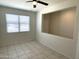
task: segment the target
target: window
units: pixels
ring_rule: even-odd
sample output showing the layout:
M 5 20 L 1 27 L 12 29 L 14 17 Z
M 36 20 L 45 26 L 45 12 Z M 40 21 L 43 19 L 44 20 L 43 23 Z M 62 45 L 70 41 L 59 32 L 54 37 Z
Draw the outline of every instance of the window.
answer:
M 30 30 L 29 26 L 30 28 L 29 24 L 30 20 L 29 22 L 29 17 L 27 16 L 20 16 L 20 32 L 25 31 L 29 31 Z
M 15 32 L 21 32 L 30 31 L 30 17 L 28 16 L 23 16 L 10 14 L 6 14 L 6 19 L 7 31 L 8 33 Z

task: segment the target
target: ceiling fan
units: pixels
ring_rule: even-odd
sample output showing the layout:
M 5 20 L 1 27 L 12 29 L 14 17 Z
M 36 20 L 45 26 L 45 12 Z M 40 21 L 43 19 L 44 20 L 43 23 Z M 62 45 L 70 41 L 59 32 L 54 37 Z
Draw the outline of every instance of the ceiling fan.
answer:
M 48 3 L 42 2 L 44 1 L 37 0 L 34 0 L 30 1 L 25 1 L 28 2 L 33 2 L 33 7 L 36 8 L 37 3 L 44 4 L 42 5 L 48 6 Z

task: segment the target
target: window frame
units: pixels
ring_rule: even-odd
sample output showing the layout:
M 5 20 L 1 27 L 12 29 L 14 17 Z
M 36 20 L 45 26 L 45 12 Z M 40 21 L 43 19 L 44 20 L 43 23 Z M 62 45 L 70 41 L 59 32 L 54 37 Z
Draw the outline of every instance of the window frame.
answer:
M 18 17 L 18 24 L 17 22 L 18 26 L 18 32 L 8 32 L 7 27 L 8 29 L 7 23 L 8 25 L 6 15 L 11 13 L 6 13 L 5 15 L 6 25 L 5 23 L 6 27 L 6 32 L 9 33 L 21 33 L 30 32 L 31 30 L 31 25 L 30 27 L 31 23 L 31 17 L 27 15 L 23 15 L 13 14 L 10 15 L 17 15 Z M 24 16 L 29 17 L 29 25 L 28 23 L 29 27 L 29 31 L 20 31 L 20 24 L 21 26 L 20 20 L 20 16 Z
M 19 16 L 19 32 L 30 32 L 31 29 L 31 27 L 30 27 L 30 22 L 32 21 L 30 20 L 30 16 L 28 16 L 29 17 L 29 31 L 20 31 L 20 27 L 22 27 L 20 26 L 22 24 L 20 23 L 20 16 L 25 16 L 25 15 L 21 15 Z M 26 17 L 27 17 L 27 16 Z

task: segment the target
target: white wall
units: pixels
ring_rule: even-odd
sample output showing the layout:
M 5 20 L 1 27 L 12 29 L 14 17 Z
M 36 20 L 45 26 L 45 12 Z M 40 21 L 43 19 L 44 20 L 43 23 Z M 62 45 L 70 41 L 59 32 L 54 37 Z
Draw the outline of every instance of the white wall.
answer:
M 79 59 L 79 4 L 77 4 L 77 28 L 78 32 L 76 33 L 78 33 L 78 37 L 76 38 L 78 38 L 76 48 L 76 55 L 75 59 Z M 78 1 L 79 3 L 79 0 Z
M 76 59 L 79 59 L 79 37 L 77 43 L 76 55 Z
M 0 37 L 1 35 L 0 40 L 0 46 L 10 45 L 21 42 L 22 43 L 23 41 L 23 43 L 31 40 L 35 40 L 36 36 L 35 32 L 36 33 L 35 29 L 36 31 L 36 12 L 28 11 L 27 11 L 16 9 L 5 7 L 0 7 Z M 7 13 L 12 14 L 23 15 L 30 16 L 30 32 L 26 32 L 14 33 L 7 33 L 6 28 L 6 21 L 5 14 Z
M 41 32 L 42 24 L 42 14 L 43 14 L 56 11 L 61 10 L 67 8 L 76 6 L 74 7 L 76 7 L 77 0 L 76 2 L 76 0 L 74 1 L 66 1 L 55 5 L 51 6 L 50 7 L 43 10 L 39 13 L 38 12 L 38 16 L 37 19 L 38 17 L 37 24 L 37 40 L 41 43 L 50 48 L 58 52 L 71 59 L 74 59 L 75 53 L 75 47 L 74 49 L 76 42 L 75 44 L 76 38 L 75 39 L 76 35 L 76 30 L 75 25 L 76 27 L 75 22 L 76 24 L 76 18 L 74 21 L 74 35 L 73 33 L 74 37 L 73 35 L 74 38 L 73 39 L 69 39 L 64 37 L 61 37 L 49 34 Z

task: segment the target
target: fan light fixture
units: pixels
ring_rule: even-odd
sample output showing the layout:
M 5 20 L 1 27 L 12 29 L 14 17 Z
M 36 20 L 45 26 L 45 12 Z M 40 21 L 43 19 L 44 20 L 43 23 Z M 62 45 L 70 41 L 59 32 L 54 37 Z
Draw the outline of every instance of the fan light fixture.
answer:
M 33 2 L 33 7 L 36 8 L 37 3 L 44 4 L 42 5 L 48 6 L 48 3 L 42 2 L 44 1 L 37 0 L 34 0 L 30 1 L 25 1 L 28 2 Z

